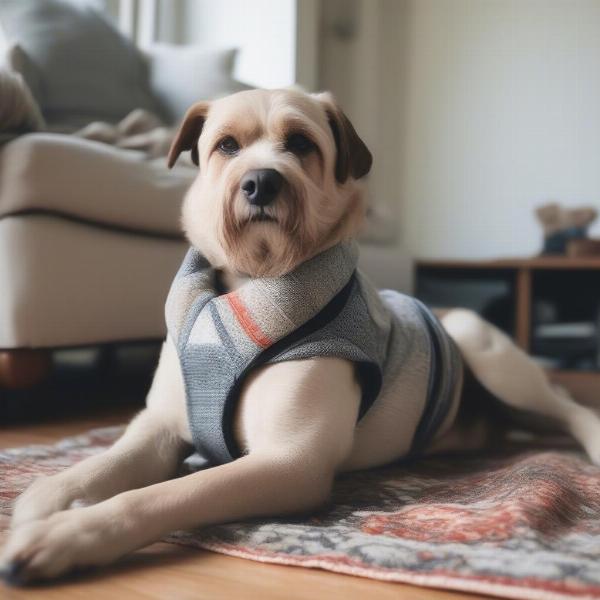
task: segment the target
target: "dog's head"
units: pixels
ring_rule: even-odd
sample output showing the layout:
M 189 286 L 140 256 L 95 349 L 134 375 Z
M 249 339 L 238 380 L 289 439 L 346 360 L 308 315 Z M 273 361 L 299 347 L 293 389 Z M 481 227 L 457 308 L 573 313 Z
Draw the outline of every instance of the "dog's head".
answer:
M 357 181 L 370 171 L 372 157 L 350 122 L 329 94 L 312 95 L 292 90 L 250 90 L 211 102 L 199 102 L 189 109 L 172 145 L 169 155 L 169 167 L 174 164 L 181 152 L 190 150 L 194 163 L 199 166 L 199 173 L 186 196 L 183 207 L 183 225 L 190 242 L 202 252 L 213 265 L 253 276 L 279 276 L 291 270 L 312 256 L 337 242 L 355 236 L 364 216 L 364 195 Z

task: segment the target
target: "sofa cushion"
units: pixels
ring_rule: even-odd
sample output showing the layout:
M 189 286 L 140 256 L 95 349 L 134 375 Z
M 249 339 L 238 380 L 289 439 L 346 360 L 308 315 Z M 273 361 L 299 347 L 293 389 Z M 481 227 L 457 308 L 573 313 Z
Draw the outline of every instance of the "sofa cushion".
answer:
M 93 120 L 118 121 L 136 107 L 160 113 L 160 105 L 150 91 L 146 61 L 140 51 L 111 25 L 103 16 L 89 5 L 61 0 L 1 0 L 0 5 L 0 25 L 8 42 L 19 44 L 29 60 L 23 66 L 22 73 L 38 102 L 49 124 L 67 124 L 78 127 Z
M 209 100 L 249 88 L 250 87 L 236 80 L 232 76 L 237 50 L 209 48 L 198 46 L 180 46 L 160 43 L 152 45 L 147 51 L 149 61 L 151 88 L 164 107 L 171 123 L 180 121 L 189 107 L 199 100 Z
M 165 338 L 164 305 L 169 286 L 189 246 L 184 242 L 121 234 L 71 223 L 50 217 L 38 216 L 0 220 L 0 348 L 78 346 L 110 342 Z
M 117 230 L 127 230 L 169 238 L 181 238 L 180 213 L 181 201 L 197 170 L 182 165 L 168 171 L 165 157 L 149 161 L 142 152 L 115 148 L 101 143 L 64 135 L 45 133 L 24 134 L 0 148 L 0 219 L 17 214 L 50 214 L 103 226 Z

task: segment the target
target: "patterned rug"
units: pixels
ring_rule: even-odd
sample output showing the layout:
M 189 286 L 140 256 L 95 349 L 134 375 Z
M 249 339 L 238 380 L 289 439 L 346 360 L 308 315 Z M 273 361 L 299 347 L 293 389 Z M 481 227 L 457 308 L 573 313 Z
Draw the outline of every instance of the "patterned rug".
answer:
M 312 517 L 262 520 L 216 526 L 201 531 L 175 532 L 165 540 L 259 561 L 317 568 L 384 580 L 530 600 L 600 598 L 600 469 L 589 464 L 581 454 L 568 450 L 551 451 L 530 449 L 496 456 L 429 459 L 416 464 L 342 476 L 336 485 L 331 506 Z M 119 436 L 122 428 L 104 428 L 46 446 L 38 445 L 0 451 L 0 529 L 6 528 L 12 500 L 36 476 L 54 472 L 101 450 Z

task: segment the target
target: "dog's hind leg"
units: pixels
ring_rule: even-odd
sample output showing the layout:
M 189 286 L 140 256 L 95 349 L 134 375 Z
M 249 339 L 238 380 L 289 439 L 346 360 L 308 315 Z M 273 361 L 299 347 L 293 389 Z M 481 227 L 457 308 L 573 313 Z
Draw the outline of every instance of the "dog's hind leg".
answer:
M 56 512 L 66 509 L 76 500 L 92 503 L 103 500 L 123 491 L 150 485 L 174 476 L 188 446 L 182 437 L 187 437 L 182 429 L 177 406 L 185 403 L 181 378 L 173 348 L 166 344 L 147 401 L 148 407 L 135 417 L 119 440 L 108 450 L 100 454 L 90 457 L 67 469 L 54 475 L 38 478 L 18 499 L 14 508 L 11 526 L 15 528 L 27 522 L 47 517 Z
M 581 443 L 594 463 L 600 464 L 600 417 L 592 409 L 579 404 L 563 389 L 552 385 L 542 368 L 512 342 L 508 336 L 473 312 L 465 309 L 455 309 L 447 312 L 441 316 L 441 323 L 458 346 L 466 362 L 479 382 L 497 398 L 511 407 L 540 414 L 555 420 Z

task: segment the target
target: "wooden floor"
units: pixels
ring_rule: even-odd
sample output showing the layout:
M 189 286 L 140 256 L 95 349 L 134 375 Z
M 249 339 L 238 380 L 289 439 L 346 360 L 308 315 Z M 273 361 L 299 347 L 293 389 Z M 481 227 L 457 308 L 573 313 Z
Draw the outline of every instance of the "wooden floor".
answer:
M 125 600 L 138 598 L 168 600 L 207 599 L 215 600 L 241 598 L 268 600 L 281 599 L 292 600 L 325 598 L 329 600 L 385 600 L 389 599 L 418 600 L 481 600 L 481 596 L 453 593 L 330 573 L 315 569 L 269 565 L 165 543 L 158 543 L 123 559 L 114 566 L 68 578 L 52 584 L 20 589 L 7 587 L 0 582 L 0 598 L 9 600 L 26 598 L 68 600 L 74 598 L 89 600 L 104 599 Z M 35 425 L 20 425 L 0 427 L 0 448 L 36 443 L 46 443 L 96 427 L 125 422 L 132 415 L 131 410 L 122 409 L 113 413 L 59 420 Z

